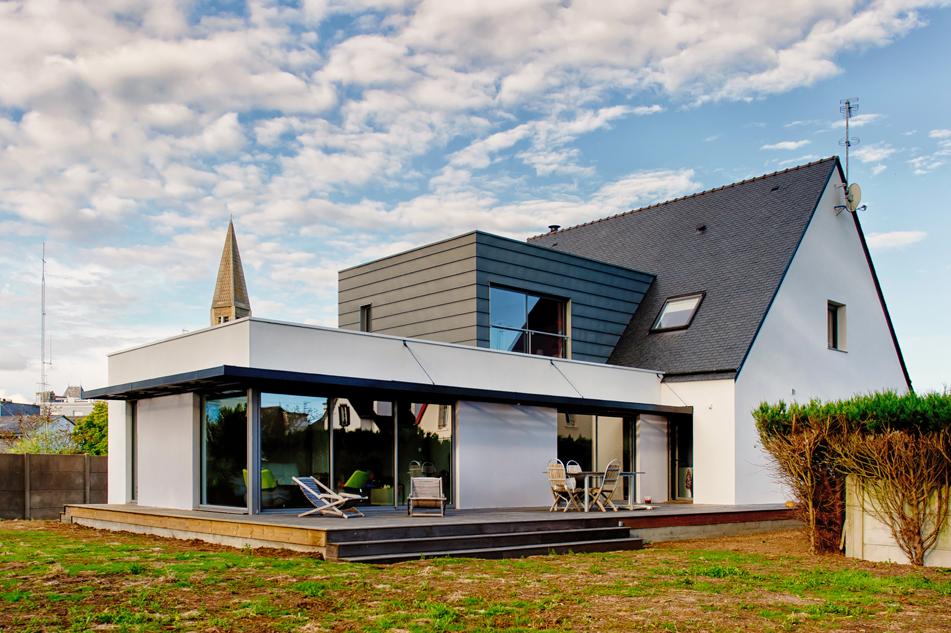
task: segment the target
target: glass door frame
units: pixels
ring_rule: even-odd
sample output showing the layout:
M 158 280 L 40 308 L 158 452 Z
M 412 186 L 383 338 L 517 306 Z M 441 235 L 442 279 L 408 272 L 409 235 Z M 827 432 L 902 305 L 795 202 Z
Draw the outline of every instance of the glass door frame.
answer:
M 243 509 L 230 507 L 202 505 L 198 507 L 219 511 L 240 512 L 250 514 L 287 513 L 289 509 L 263 509 L 261 487 L 261 388 L 247 388 L 248 416 L 247 432 L 248 480 L 247 508 Z M 400 502 L 398 491 L 399 473 L 399 429 L 401 405 L 422 404 L 411 396 L 405 397 L 373 399 L 374 401 L 391 403 L 393 431 L 393 468 L 391 473 L 393 480 L 393 505 L 381 505 L 376 508 L 397 509 L 404 506 Z M 443 493 L 451 499 L 455 500 L 456 476 L 456 445 L 457 427 L 456 402 L 430 402 L 426 404 L 436 404 L 449 407 L 450 442 L 449 451 L 449 485 L 454 489 Z M 350 398 L 352 394 L 344 392 L 333 395 L 318 396 L 328 399 L 328 463 L 332 481 L 335 475 L 336 453 L 334 441 L 334 417 L 336 408 L 340 400 Z M 202 396 L 201 415 L 204 416 L 204 396 Z M 204 459 L 203 448 L 200 448 L 201 459 Z M 285 395 L 298 395 L 288 391 Z M 453 503 L 449 502 L 446 507 L 452 507 Z
M 246 458 L 244 466 L 248 473 L 248 480 L 246 484 L 246 506 L 228 506 L 203 503 L 202 499 L 207 476 L 206 461 L 205 427 L 206 423 L 206 401 L 216 393 L 197 393 L 199 412 L 197 426 L 195 454 L 197 458 L 197 474 L 194 491 L 197 509 L 234 514 L 253 514 L 254 502 L 257 495 L 257 507 L 260 508 L 260 459 L 255 462 L 252 458 L 252 451 L 259 429 L 259 398 L 255 407 L 254 395 L 261 393 L 248 387 L 245 391 L 246 407 L 245 425 L 246 433 Z M 258 468 L 250 468 L 254 463 L 258 463 Z M 257 449 L 259 454 L 259 441 Z M 255 487 L 255 479 L 258 483 Z

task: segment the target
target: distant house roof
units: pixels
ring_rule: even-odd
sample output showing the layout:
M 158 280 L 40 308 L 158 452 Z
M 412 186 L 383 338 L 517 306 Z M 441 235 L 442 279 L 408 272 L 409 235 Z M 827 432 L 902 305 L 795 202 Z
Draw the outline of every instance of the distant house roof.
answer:
M 608 362 L 635 367 L 651 367 L 667 372 L 667 379 L 730 377 L 738 373 L 829 180 L 840 166 L 837 158 L 833 157 L 536 237 L 530 242 L 655 274 L 656 278 L 618 343 Z M 648 333 L 667 298 L 699 292 L 706 293 L 690 327 L 674 332 Z
M 4 417 L 9 416 L 32 415 L 40 414 L 40 407 L 34 404 L 18 403 L 2 400 L 0 403 L 0 416 Z

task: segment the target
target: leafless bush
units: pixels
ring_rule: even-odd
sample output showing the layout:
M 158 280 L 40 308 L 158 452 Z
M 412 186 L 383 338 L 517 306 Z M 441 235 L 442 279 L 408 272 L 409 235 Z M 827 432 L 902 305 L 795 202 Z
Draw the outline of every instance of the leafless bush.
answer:
M 830 424 L 797 425 L 794 420 L 791 432 L 780 434 L 761 433 L 762 446 L 776 459 L 776 476 L 792 490 L 798 503 L 796 507 L 810 540 L 811 553 L 832 552 L 839 549 L 845 514 L 845 477 L 835 468 L 829 448 Z
M 934 547 L 948 520 L 951 489 L 951 463 L 948 458 L 951 453 L 951 432 L 943 430 L 921 434 L 904 431 L 889 431 L 873 434 L 851 431 L 836 435 L 830 445 L 839 470 L 856 478 L 864 491 L 870 513 L 888 527 L 895 541 L 913 565 L 923 566 L 926 554 Z

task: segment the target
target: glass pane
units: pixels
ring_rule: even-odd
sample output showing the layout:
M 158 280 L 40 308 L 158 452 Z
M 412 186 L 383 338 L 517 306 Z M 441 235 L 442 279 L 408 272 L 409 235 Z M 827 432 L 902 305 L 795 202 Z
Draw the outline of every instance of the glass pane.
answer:
M 654 326 L 654 329 L 660 330 L 687 326 L 690 322 L 693 315 L 700 301 L 701 297 L 698 295 L 679 299 L 668 300 L 665 304 L 663 309 Z
M 509 330 L 493 327 L 490 330 L 490 349 L 518 352 L 525 352 L 526 334 L 522 331 Z
M 565 357 L 566 347 L 564 338 L 552 335 L 535 333 L 530 334 L 531 347 L 530 354 L 557 357 Z
M 208 505 L 233 506 L 246 506 L 247 458 L 247 404 L 246 395 L 240 395 L 209 397 L 205 399 L 202 420 L 202 488 L 201 503 Z
M 331 482 L 329 470 L 329 429 L 327 419 L 327 398 L 263 393 L 261 397 L 261 505 L 263 509 L 290 508 L 304 508 L 310 506 L 292 479 L 296 476 L 313 476 L 329 486 Z
M 417 403 L 402 403 L 398 416 L 398 492 L 400 504 L 405 504 L 410 487 L 409 478 L 416 476 L 434 476 L 443 478 L 443 493 L 451 502 L 451 452 L 453 427 L 452 423 L 453 407 L 449 405 Z
M 329 404 L 333 422 L 334 478 L 336 490 L 364 495 L 368 498 L 363 504 L 389 506 L 395 505 L 393 472 L 394 436 L 393 406 L 391 402 L 366 399 L 332 399 Z
M 490 325 L 518 329 L 524 329 L 526 325 L 526 296 L 522 293 L 504 289 L 492 287 L 490 291 Z
M 592 471 L 593 459 L 593 422 L 594 416 L 586 415 L 558 413 L 558 434 L 557 443 L 558 459 L 565 463 L 572 460 L 578 462 L 583 471 Z
M 529 297 L 528 329 L 538 331 L 556 334 L 565 334 L 564 311 L 564 302 L 549 298 Z

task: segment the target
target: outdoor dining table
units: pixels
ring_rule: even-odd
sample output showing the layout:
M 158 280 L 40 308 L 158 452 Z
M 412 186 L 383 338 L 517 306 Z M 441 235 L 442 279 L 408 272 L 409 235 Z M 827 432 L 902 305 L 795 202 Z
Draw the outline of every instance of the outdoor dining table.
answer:
M 579 472 L 568 473 L 567 476 L 576 478 L 583 477 L 584 497 L 583 508 L 584 512 L 590 512 L 591 498 L 590 491 L 595 480 L 604 476 L 604 471 L 577 471 Z M 629 510 L 633 510 L 637 507 L 635 503 L 637 495 L 636 477 L 645 473 L 645 471 L 621 471 L 618 477 L 629 481 L 628 490 L 629 490 L 626 508 Z

